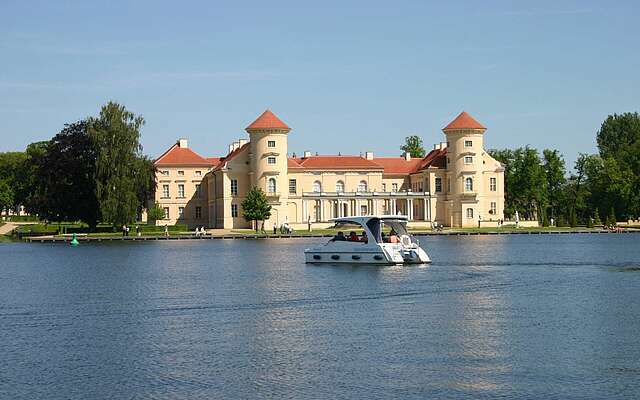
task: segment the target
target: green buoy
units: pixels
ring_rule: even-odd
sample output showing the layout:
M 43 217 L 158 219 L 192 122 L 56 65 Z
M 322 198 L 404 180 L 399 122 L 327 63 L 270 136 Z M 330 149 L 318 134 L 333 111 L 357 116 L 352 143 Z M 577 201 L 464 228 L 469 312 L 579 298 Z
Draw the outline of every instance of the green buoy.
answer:
M 75 233 L 73 233 L 72 239 L 70 243 L 71 246 L 78 246 L 79 242 L 78 241 Z

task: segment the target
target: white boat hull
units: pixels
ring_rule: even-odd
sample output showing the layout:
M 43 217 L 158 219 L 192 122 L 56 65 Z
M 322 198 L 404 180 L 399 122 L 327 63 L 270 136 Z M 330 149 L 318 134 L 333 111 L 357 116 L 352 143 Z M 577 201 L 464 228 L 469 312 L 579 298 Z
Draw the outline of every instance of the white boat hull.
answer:
M 425 251 L 421 247 L 409 248 L 405 248 L 399 244 L 382 244 L 370 246 L 362 245 L 368 247 L 354 251 L 352 243 L 344 242 L 349 246 L 339 246 L 343 243 L 338 243 L 334 242 L 333 245 L 327 245 L 316 248 L 305 250 L 305 259 L 306 263 L 325 263 L 336 264 L 340 263 L 351 264 L 379 264 L 383 265 L 406 264 L 421 264 L 430 263 L 431 261 Z

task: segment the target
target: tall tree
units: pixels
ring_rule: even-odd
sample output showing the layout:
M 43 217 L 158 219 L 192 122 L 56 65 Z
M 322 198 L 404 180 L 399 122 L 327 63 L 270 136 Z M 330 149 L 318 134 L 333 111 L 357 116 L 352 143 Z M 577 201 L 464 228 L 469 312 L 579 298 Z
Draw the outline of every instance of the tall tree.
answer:
M 412 135 L 405 138 L 405 143 L 399 148 L 405 153 L 410 153 L 411 157 L 420 158 L 424 157 L 426 152 L 423 146 L 423 141 L 418 135 Z
M 5 180 L 0 179 L 0 215 L 2 215 L 3 211 L 7 212 L 13 206 L 14 198 L 14 194 L 12 189 L 9 185 Z
M 90 227 L 95 227 L 99 218 L 99 208 L 96 196 L 95 178 L 96 158 L 96 151 L 87 133 L 88 121 L 80 121 L 68 125 L 48 143 L 46 154 L 41 158 L 37 171 L 37 188 L 34 200 L 33 208 L 41 217 L 51 221 L 85 221 Z
M 543 166 L 546 179 L 547 195 L 549 206 L 549 217 L 557 219 L 561 202 L 562 202 L 565 191 L 566 176 L 565 163 L 560 153 L 556 150 L 545 149 L 543 152 Z
M 144 120 L 141 116 L 137 116 L 121 105 L 114 102 L 110 102 L 101 108 L 99 117 L 91 119 L 90 130 L 90 135 L 97 150 L 96 169 L 96 192 L 103 220 L 118 225 L 130 223 L 135 219 L 139 209 L 139 186 L 140 176 L 137 172 L 138 160 L 141 156 L 140 129 L 144 124 Z
M 260 187 L 252 187 L 241 204 L 243 211 L 243 216 L 247 222 L 254 222 L 255 230 L 258 231 L 258 221 L 263 221 L 271 217 L 271 206 L 269 204 L 265 194 Z

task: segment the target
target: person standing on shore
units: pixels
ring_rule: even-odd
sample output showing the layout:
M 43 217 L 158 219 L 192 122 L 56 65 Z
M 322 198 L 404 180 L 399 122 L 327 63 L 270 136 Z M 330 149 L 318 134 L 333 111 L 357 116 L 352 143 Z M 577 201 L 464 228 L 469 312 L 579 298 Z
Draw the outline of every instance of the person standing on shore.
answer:
M 165 223 L 164 229 L 164 233 L 165 237 L 168 237 L 169 235 L 168 229 L 168 225 L 166 224 Z

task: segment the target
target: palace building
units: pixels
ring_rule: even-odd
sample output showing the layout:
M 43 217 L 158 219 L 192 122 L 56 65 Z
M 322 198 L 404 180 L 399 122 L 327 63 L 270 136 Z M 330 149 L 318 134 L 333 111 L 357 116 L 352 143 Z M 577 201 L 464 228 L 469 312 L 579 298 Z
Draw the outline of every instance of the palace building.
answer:
M 271 218 L 265 224 L 267 229 L 286 222 L 296 228 L 311 223 L 315 226 L 326 226 L 332 217 L 377 214 L 401 214 L 407 216 L 411 225 L 430 225 L 434 223 L 454 227 L 492 225 L 503 219 L 504 195 L 504 167 L 485 151 L 483 142 L 486 128 L 464 111 L 444 128 L 445 141 L 435 144 L 424 158 L 412 158 L 409 154 L 399 157 L 375 157 L 371 151 L 360 155 L 313 155 L 307 150 L 302 155 L 290 154 L 287 143 L 291 128 L 271 111 L 267 110 L 245 129 L 249 136 L 229 145 L 226 155 L 219 157 L 204 157 L 191 150 L 186 139 L 180 139 L 155 161 L 158 170 L 155 200 L 165 211 L 165 218 L 156 224 L 185 224 L 191 227 L 226 228 L 248 228 L 252 225 L 244 219 L 241 204 L 247 192 L 254 186 L 262 187 L 272 207 Z

